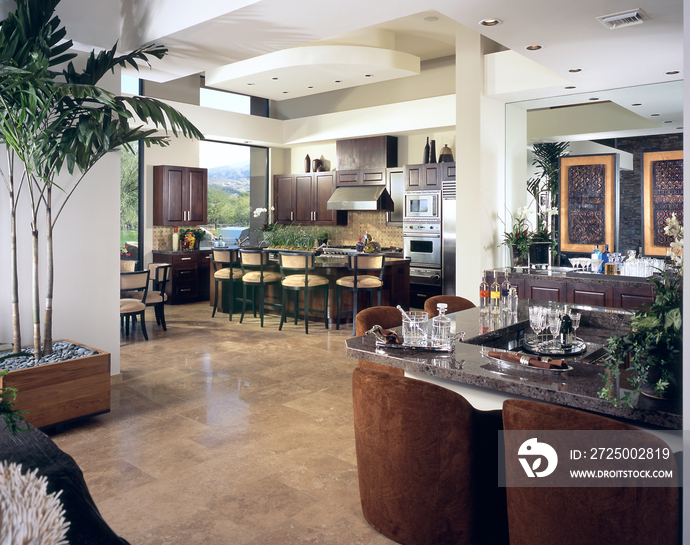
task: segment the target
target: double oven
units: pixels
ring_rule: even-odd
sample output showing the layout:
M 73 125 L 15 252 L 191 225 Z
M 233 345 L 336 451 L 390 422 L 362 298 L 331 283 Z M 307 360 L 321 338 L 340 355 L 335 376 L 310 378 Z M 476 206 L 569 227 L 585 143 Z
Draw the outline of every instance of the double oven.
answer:
M 423 308 L 424 302 L 428 297 L 441 294 L 442 290 L 442 237 L 441 214 L 441 191 L 411 191 L 405 193 L 405 202 L 403 224 L 403 250 L 405 258 L 410 258 L 410 304 L 417 308 Z

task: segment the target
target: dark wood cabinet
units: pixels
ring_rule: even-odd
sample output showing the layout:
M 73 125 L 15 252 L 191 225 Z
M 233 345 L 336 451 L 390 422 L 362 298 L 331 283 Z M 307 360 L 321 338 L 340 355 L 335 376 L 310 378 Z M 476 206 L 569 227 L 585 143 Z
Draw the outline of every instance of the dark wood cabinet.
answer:
M 377 136 L 343 140 L 336 141 L 336 156 L 337 160 L 336 171 L 348 171 L 358 169 L 384 169 L 388 167 L 397 167 L 398 156 L 397 152 L 398 144 L 397 137 L 391 136 Z
M 360 169 L 335 171 L 336 179 L 336 187 L 342 187 L 368 185 L 386 185 L 386 168 L 372 168 L 370 169 Z
M 634 310 L 644 305 L 650 305 L 654 300 L 653 288 L 650 284 L 649 286 L 639 287 L 614 287 L 613 294 L 613 306 L 620 308 Z
M 405 178 L 405 190 L 440 190 L 442 186 L 442 177 L 443 163 L 431 163 L 429 164 L 406 165 L 404 168 Z
M 172 265 L 170 273 L 170 280 L 166 286 L 166 292 L 170 305 L 209 299 L 209 271 L 211 256 L 211 251 L 191 251 L 189 252 L 172 254 L 153 252 L 153 261 L 157 263 L 168 263 Z
M 576 283 L 567 283 L 567 302 L 580 305 L 596 306 L 601 307 L 613 307 L 613 297 L 614 287 L 609 285 L 595 285 Z
M 193 225 L 203 225 L 207 223 L 207 169 L 201 168 L 162 165 L 154 167 L 153 224 L 160 226 Z
M 525 297 L 532 300 L 543 301 L 567 302 L 567 288 L 565 282 L 535 280 L 525 279 L 524 284 Z
M 442 181 L 456 181 L 456 162 L 444 162 L 446 163 L 441 163 L 442 167 Z
M 274 176 L 274 202 L 276 223 L 282 224 L 317 225 L 325 226 L 336 225 L 343 225 L 347 223 L 347 211 L 328 210 L 327 204 L 335 189 L 336 173 L 333 171 L 311 173 L 278 175 Z

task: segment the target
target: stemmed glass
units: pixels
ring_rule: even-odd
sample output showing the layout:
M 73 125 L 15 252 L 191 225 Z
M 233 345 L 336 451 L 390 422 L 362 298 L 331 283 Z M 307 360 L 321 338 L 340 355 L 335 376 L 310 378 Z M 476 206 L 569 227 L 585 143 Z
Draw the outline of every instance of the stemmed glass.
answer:
M 536 345 L 539 346 L 539 339 L 542 332 L 546 327 L 546 311 L 545 307 L 538 306 L 534 306 L 529 308 L 530 318 L 530 325 L 535 333 L 536 337 Z
M 548 326 L 550 331 L 553 336 L 553 346 L 556 347 L 556 339 L 560 332 L 561 321 L 561 317 L 560 312 L 556 309 L 551 309 L 548 313 Z
M 581 314 L 582 313 L 571 312 L 570 316 L 572 321 L 572 325 L 574 333 L 574 337 L 576 340 L 576 332 L 580 324 Z

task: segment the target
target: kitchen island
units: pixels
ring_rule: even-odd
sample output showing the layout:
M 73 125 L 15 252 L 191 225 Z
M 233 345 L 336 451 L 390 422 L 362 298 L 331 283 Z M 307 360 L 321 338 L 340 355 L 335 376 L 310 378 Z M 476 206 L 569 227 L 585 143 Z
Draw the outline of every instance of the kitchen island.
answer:
M 401 306 L 405 309 L 409 309 L 410 285 L 410 260 L 403 257 L 401 252 L 391 252 L 385 254 L 386 258 L 383 277 L 382 306 Z M 324 276 L 329 279 L 329 327 L 334 326 L 337 314 L 336 282 L 339 278 L 353 274 L 349 270 L 346 256 L 334 256 L 318 255 L 315 259 L 315 270 L 313 274 Z M 281 303 L 281 294 L 280 289 L 269 285 L 266 290 L 265 303 Z M 310 296 L 310 308 L 321 309 L 323 304 L 323 294 L 315 293 Z M 352 310 L 352 294 L 344 289 L 342 311 Z M 227 312 L 229 304 L 227 297 L 222 298 L 222 286 L 219 286 L 219 307 L 222 312 Z M 369 306 L 369 294 L 361 291 L 358 308 L 362 309 Z M 213 269 L 211 266 L 210 277 L 210 304 L 213 304 L 215 289 L 213 275 Z M 235 299 L 241 299 L 242 293 L 242 284 L 240 280 L 235 289 Z M 343 324 L 352 324 L 352 318 L 344 315 L 340 327 L 348 327 Z M 294 312 L 292 296 L 288 300 L 288 315 Z M 235 312 L 241 311 L 241 302 L 235 300 Z M 324 321 L 321 315 L 315 315 L 309 319 L 317 321 Z M 277 256 L 273 262 L 273 267 L 278 270 Z M 269 312 L 272 307 L 266 307 Z M 273 254 L 272 250 L 266 250 Z
M 402 350 L 376 347 L 374 336 L 356 337 L 346 340 L 348 356 L 405 370 L 406 376 L 435 383 L 457 391 L 478 409 L 486 410 L 500 408 L 504 399 L 528 399 L 562 405 L 628 421 L 633 424 L 675 430 L 682 430 L 682 415 L 642 409 L 616 408 L 596 395 L 603 385 L 599 376 L 603 369 L 597 365 L 579 362 L 577 358 L 567 360 L 573 370 L 558 374 L 546 374 L 520 369 L 507 369 L 482 354 L 482 347 L 512 348 L 529 329 L 528 310 L 529 301 L 522 299 L 517 319 L 513 324 L 483 334 L 479 333 L 479 309 L 475 308 L 450 315 L 453 332 L 465 331 L 465 342 L 456 342 L 454 355 L 435 352 Z M 604 343 L 607 336 L 625 330 L 630 316 L 629 311 L 590 307 L 581 309 L 582 319 L 577 335 L 590 343 L 588 352 Z

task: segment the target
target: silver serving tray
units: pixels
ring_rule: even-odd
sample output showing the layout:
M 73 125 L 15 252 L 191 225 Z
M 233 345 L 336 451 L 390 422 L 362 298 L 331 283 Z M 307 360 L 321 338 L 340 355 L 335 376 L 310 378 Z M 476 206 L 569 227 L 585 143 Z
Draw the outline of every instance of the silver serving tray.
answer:
M 482 347 L 482 355 L 498 366 L 503 368 L 523 372 L 527 372 L 544 375 L 561 375 L 573 369 L 570 365 L 564 369 L 546 369 L 518 363 L 503 360 L 488 356 L 488 351 L 497 352 L 507 352 L 515 354 L 514 352 L 492 348 L 488 349 L 486 347 Z
M 399 350 L 405 350 L 423 352 L 431 352 L 454 353 L 456 340 L 464 341 L 465 332 L 458 333 L 452 336 L 451 341 L 451 347 L 445 347 L 421 346 L 416 346 L 405 344 L 397 344 L 387 343 L 381 332 L 383 327 L 376 325 L 366 332 L 366 335 L 373 335 L 376 340 L 376 346 L 379 348 L 383 348 Z
M 523 350 L 539 355 L 552 356 L 572 356 L 579 355 L 587 351 L 587 345 L 582 339 L 576 338 L 573 342 L 573 346 L 569 349 L 565 349 L 559 346 L 550 346 L 551 341 L 544 341 L 540 342 L 533 337 L 523 343 Z

